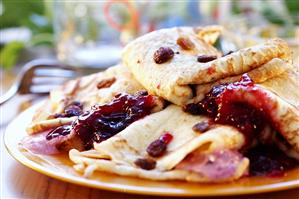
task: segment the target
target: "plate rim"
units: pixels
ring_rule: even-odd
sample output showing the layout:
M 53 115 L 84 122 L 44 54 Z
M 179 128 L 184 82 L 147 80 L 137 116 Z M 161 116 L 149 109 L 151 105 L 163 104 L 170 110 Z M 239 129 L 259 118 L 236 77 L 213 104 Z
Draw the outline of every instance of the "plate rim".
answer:
M 43 104 L 46 100 L 43 100 L 33 105 L 19 114 L 8 124 L 3 135 L 3 139 L 5 147 L 9 154 L 17 161 L 28 168 L 33 170 L 37 172 L 52 178 L 66 182 L 86 187 L 122 193 L 133 194 L 145 195 L 160 196 L 171 196 L 182 197 L 186 196 L 191 197 L 206 196 L 204 197 L 221 196 L 233 196 L 248 195 L 273 192 L 299 188 L 299 179 L 290 181 L 274 183 L 269 188 L 269 185 L 259 185 L 251 187 L 245 187 L 242 189 L 231 191 L 228 190 L 226 191 L 221 190 L 221 192 L 216 191 L 212 192 L 205 192 L 201 193 L 197 192 L 173 192 L 158 190 L 159 191 L 148 190 L 143 187 L 139 187 L 136 185 L 125 185 L 126 189 L 125 190 L 122 183 L 111 183 L 96 181 L 100 183 L 95 184 L 91 183 L 88 179 L 79 176 L 75 176 L 68 173 L 64 173 L 64 175 L 60 175 L 53 170 L 48 169 L 31 160 L 24 155 L 19 149 L 12 149 L 10 145 L 8 140 L 9 138 L 8 133 L 14 123 L 19 119 L 23 117 L 31 111 L 33 111 Z M 129 177 L 123 176 L 118 176 L 121 178 L 127 178 Z

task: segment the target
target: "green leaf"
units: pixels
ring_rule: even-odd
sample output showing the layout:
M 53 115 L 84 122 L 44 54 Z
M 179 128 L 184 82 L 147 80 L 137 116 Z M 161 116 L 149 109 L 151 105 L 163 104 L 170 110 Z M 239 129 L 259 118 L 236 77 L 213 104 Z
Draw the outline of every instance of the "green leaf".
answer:
M 0 24 L 1 28 L 15 26 L 20 26 L 24 25 L 25 21 L 33 14 L 41 14 L 41 16 L 44 12 L 44 6 L 43 1 L 39 0 L 3 0 L 1 1 L 3 8 L 3 15 L 0 16 L 0 20 L 1 22 Z
M 9 69 L 14 66 L 17 62 L 19 57 L 19 55 L 22 49 L 24 49 L 25 46 L 23 42 L 15 41 L 13 42 L 11 42 L 6 45 L 5 45 L 3 49 L 1 49 L 0 54 L 0 66 L 5 69 Z

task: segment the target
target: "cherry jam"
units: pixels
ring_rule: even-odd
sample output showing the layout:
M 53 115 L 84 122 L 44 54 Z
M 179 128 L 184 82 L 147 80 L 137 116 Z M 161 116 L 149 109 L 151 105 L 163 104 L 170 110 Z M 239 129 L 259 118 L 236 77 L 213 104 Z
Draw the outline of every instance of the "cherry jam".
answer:
M 266 124 L 273 122 L 270 117 L 270 113 L 269 113 L 274 106 L 266 94 L 256 88 L 254 84 L 247 74 L 244 74 L 240 81 L 232 83 L 222 84 L 213 87 L 210 92 L 206 94 L 203 100 L 196 104 L 190 104 L 185 107 L 185 111 L 195 115 L 200 114 L 208 115 L 210 117 L 214 118 L 214 122 L 234 126 L 244 134 L 246 140 L 246 144 L 250 144 L 254 138 L 256 138 L 260 132 L 264 129 Z
M 210 92 L 206 94 L 203 100 L 196 104 L 190 104 L 185 107 L 185 111 L 195 115 L 203 114 L 213 118 L 215 123 L 223 124 L 227 124 L 235 127 L 244 134 L 245 140 L 245 144 L 243 147 L 242 151 L 248 154 L 251 161 L 251 174 L 255 175 L 258 173 L 266 174 L 271 171 L 277 171 L 277 165 L 282 165 L 279 170 L 283 171 L 294 166 L 284 166 L 286 165 L 278 160 L 280 159 L 274 159 L 275 150 L 278 150 L 276 146 L 272 146 L 273 150 L 264 150 L 264 147 L 257 147 L 252 148 L 252 144 L 256 141 L 262 140 L 262 133 L 266 126 L 269 125 L 278 132 L 280 132 L 280 128 L 279 121 L 275 121 L 273 118 L 273 112 L 276 108 L 276 105 L 265 92 L 256 86 L 247 74 L 244 74 L 238 82 L 221 84 L 213 87 Z M 258 156 L 261 154 L 269 155 L 269 158 L 262 161 L 263 156 Z M 284 158 L 282 159 L 288 160 L 288 158 L 282 151 L 280 156 Z M 258 169 L 263 168 L 262 165 L 267 168 L 260 172 Z M 292 160 L 289 164 L 294 165 Z M 295 161 L 297 166 L 299 161 Z
M 91 110 L 86 112 L 78 117 L 78 119 L 74 121 L 72 125 L 67 126 L 63 127 L 67 129 L 68 133 L 63 131 L 62 127 L 55 129 L 48 134 L 48 139 L 51 139 L 59 135 L 63 135 L 67 134 L 73 131 L 77 134 L 84 143 L 86 149 L 89 149 L 93 147 L 93 142 L 100 142 L 109 138 L 121 131 L 135 121 L 140 119 L 150 114 L 152 109 L 155 105 L 155 97 L 150 95 L 138 95 L 120 94 L 115 97 L 113 101 L 109 103 L 104 105 L 100 105 L 92 107 Z

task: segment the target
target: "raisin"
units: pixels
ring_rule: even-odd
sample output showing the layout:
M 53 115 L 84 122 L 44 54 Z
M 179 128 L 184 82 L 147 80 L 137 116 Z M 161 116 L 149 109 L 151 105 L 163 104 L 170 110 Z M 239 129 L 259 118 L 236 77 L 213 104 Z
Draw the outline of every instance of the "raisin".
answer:
M 196 124 L 192 127 L 192 130 L 196 132 L 201 132 L 201 133 L 206 131 L 208 130 L 210 126 L 208 121 L 204 121 L 200 122 Z
M 97 86 L 98 89 L 105 88 L 109 88 L 116 80 L 116 78 L 115 77 L 111 77 L 113 78 L 105 79 L 103 80 L 98 83 Z
M 182 37 L 181 37 L 177 39 L 177 43 L 182 49 L 187 50 L 192 50 L 195 46 L 190 39 Z
M 194 103 L 190 103 L 190 104 L 185 105 L 183 108 L 184 111 L 189 113 L 193 115 L 198 115 L 203 113 L 204 111 L 199 105 Z
M 167 47 L 160 47 L 154 54 L 154 59 L 155 63 L 160 64 L 164 63 L 173 58 L 174 54 L 174 52 L 171 48 Z
M 167 144 L 163 141 L 159 139 L 154 141 L 147 147 L 147 149 L 146 150 L 149 155 L 153 157 L 159 157 L 159 156 L 163 155 L 163 154 L 166 150 Z
M 153 157 L 158 157 L 164 154 L 166 150 L 167 146 L 171 141 L 173 138 L 173 136 L 169 133 L 164 133 L 159 139 L 155 140 L 148 146 L 146 150 L 149 155 Z
M 218 58 L 217 57 L 216 55 L 201 55 L 197 57 L 197 61 L 201 63 L 206 63 L 214 60 Z
M 155 168 L 156 166 L 156 161 L 151 159 L 146 158 L 148 159 L 143 158 L 145 159 L 141 158 L 139 158 L 133 163 L 139 167 L 145 170 L 151 170 Z

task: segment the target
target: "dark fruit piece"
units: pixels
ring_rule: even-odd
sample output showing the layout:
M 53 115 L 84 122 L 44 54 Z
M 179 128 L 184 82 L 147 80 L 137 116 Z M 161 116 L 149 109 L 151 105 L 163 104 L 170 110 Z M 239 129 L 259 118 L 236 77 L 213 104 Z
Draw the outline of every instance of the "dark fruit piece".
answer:
M 216 55 L 201 55 L 197 57 L 197 61 L 201 63 L 206 63 L 214 60 L 218 58 L 217 57 Z
M 159 138 L 160 139 L 155 140 L 148 146 L 146 150 L 149 155 L 153 157 L 159 157 L 163 155 L 166 152 L 167 146 L 170 143 L 173 138 L 172 134 L 166 133 Z
M 151 170 L 155 168 L 156 166 L 156 161 L 151 159 L 145 158 L 139 158 L 133 163 L 139 167 L 145 170 Z
M 204 121 L 200 122 L 194 125 L 192 128 L 193 131 L 202 133 L 208 130 L 210 126 L 209 122 L 207 121 Z
M 167 47 L 160 47 L 154 54 L 153 60 L 154 58 L 155 63 L 160 64 L 164 63 L 173 58 L 174 54 L 174 52 L 171 48 Z
M 146 150 L 149 155 L 153 157 L 158 157 L 162 155 L 163 155 L 163 154 L 166 150 L 167 144 L 161 140 L 159 139 L 154 141 L 147 147 L 147 149 Z

